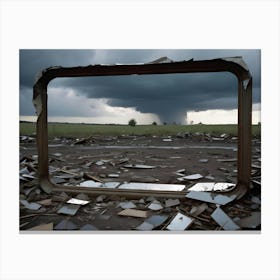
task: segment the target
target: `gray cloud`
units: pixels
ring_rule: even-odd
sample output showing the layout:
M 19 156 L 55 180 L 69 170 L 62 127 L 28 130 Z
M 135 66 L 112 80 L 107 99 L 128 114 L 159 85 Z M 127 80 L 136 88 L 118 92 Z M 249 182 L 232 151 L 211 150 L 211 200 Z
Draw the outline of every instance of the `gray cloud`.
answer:
M 145 113 L 154 113 L 158 115 L 162 122 L 183 122 L 186 111 L 193 110 L 222 109 L 237 109 L 237 79 L 232 73 L 205 73 L 201 74 L 143 75 L 104 77 L 54 79 L 49 85 L 50 89 L 54 88 L 69 89 L 75 89 L 77 94 L 89 98 L 106 98 L 110 106 L 134 107 L 139 111 Z M 199 60 L 230 56 L 242 56 L 248 65 L 253 77 L 253 103 L 260 103 L 260 51 L 256 50 L 20 50 L 20 83 L 21 93 L 20 114 L 34 114 L 34 110 L 30 113 L 30 105 L 27 101 L 29 95 L 31 104 L 33 82 L 36 73 L 44 68 L 55 65 L 70 66 L 97 64 L 112 64 L 119 63 L 128 64 L 149 62 L 163 56 L 167 56 L 175 61 L 192 59 Z M 65 108 L 59 108 L 59 113 L 52 109 L 48 114 L 65 116 L 70 114 L 65 105 Z

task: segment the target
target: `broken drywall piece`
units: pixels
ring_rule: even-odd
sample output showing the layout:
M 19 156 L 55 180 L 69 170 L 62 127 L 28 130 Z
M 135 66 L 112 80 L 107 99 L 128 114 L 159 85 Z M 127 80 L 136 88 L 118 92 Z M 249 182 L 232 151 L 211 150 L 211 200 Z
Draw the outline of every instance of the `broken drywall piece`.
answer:
M 206 163 L 210 160 L 206 159 L 200 159 L 199 162 L 204 163 Z
M 120 202 L 118 206 L 119 207 L 121 207 L 123 209 L 127 209 L 136 208 L 136 206 L 133 202 L 129 201 L 125 202 Z
M 192 175 L 188 175 L 181 178 L 179 179 L 190 180 L 197 180 L 202 178 L 204 177 L 200 174 L 190 174 Z
M 74 230 L 78 229 L 77 225 L 72 222 L 68 220 L 64 219 L 65 220 L 60 221 L 59 224 L 56 225 L 54 229 L 57 230 Z
M 160 202 L 156 200 L 155 200 L 152 202 L 151 203 L 148 207 L 150 210 L 157 211 L 163 209 L 163 208 Z
M 25 206 L 25 208 L 29 209 L 30 210 L 39 210 L 41 207 L 41 205 L 37 203 L 32 202 L 30 203 L 26 200 L 20 200 L 21 204 Z
M 180 231 L 187 229 L 192 223 L 193 221 L 194 220 L 180 213 L 177 213 L 176 216 L 175 216 L 167 227 L 168 230 L 179 231 Z
M 151 216 L 144 221 L 146 222 L 153 225 L 155 228 L 163 224 L 168 218 L 168 216 L 164 215 L 155 215 Z
M 118 213 L 118 215 L 123 216 L 129 216 L 133 217 L 146 218 L 147 216 L 147 211 L 140 210 L 130 209 L 126 209 L 122 210 L 122 211 Z
M 237 230 L 241 228 L 236 224 L 233 221 L 220 207 L 217 207 L 215 211 L 211 214 L 211 216 L 216 222 L 219 225 L 225 230 Z
M 81 182 L 79 185 L 79 186 L 84 187 L 101 187 L 102 185 L 102 183 L 93 181 L 92 180 L 88 180 L 88 181 Z
M 53 230 L 53 223 L 50 223 L 46 224 L 42 224 L 28 229 L 26 230 L 35 231 L 46 231 Z
M 202 183 L 197 183 L 188 189 L 188 191 L 198 191 L 202 192 L 204 191 L 208 192 L 217 191 L 224 191 L 222 192 L 230 191 L 236 187 L 236 185 L 231 183 L 223 183 L 205 182 L 200 182 Z
M 216 194 L 209 192 L 190 191 L 186 196 L 188 198 L 206 202 L 222 205 L 225 205 L 237 198 L 237 195 L 232 195 Z
M 68 200 L 67 203 L 71 204 L 80 205 L 85 205 L 89 203 L 90 201 L 83 200 L 75 198 L 72 198 Z
M 122 189 L 126 189 L 145 190 L 150 190 L 167 191 L 182 191 L 185 187 L 185 185 L 175 184 L 166 184 L 140 183 L 126 183 L 122 184 L 117 188 Z
M 180 204 L 180 203 L 179 199 L 167 199 L 165 202 L 165 207 L 170 207 L 175 206 Z
M 71 216 L 75 215 L 80 207 L 80 205 L 72 204 L 68 204 L 63 206 L 56 212 L 59 214 L 60 214 L 73 215 Z
M 154 227 L 155 226 L 151 224 L 145 221 L 134 229 L 144 231 L 149 231 L 153 229 Z
M 236 222 L 241 228 L 248 228 L 253 229 L 257 227 L 261 224 L 261 212 L 252 212 L 250 216 L 246 217 L 241 219 Z

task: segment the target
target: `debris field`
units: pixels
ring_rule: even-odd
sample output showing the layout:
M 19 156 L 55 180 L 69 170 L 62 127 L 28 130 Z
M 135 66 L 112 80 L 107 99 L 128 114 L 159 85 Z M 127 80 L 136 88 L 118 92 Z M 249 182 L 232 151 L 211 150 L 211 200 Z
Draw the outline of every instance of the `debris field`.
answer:
M 226 193 L 235 188 L 237 172 L 237 138 L 227 134 L 213 135 L 202 133 L 180 133 L 175 136 L 94 136 L 80 139 L 63 137 L 49 139 L 49 172 L 52 182 L 59 185 L 109 188 L 120 189 L 166 190 L 187 191 L 186 195 L 183 199 L 151 196 L 137 197 L 123 197 L 119 195 L 103 195 L 89 196 L 83 193 L 76 195 L 70 193 L 60 192 L 44 193 L 39 186 L 37 174 L 38 160 L 36 142 L 34 137 L 26 136 L 20 136 L 20 164 L 19 169 L 20 191 L 19 201 L 20 209 L 19 229 L 23 231 L 54 231 L 59 230 L 98 231 L 182 231 L 203 230 L 214 231 L 227 230 L 231 231 L 240 230 L 261 230 L 261 140 L 253 137 L 252 144 L 252 174 L 250 189 L 240 200 Z

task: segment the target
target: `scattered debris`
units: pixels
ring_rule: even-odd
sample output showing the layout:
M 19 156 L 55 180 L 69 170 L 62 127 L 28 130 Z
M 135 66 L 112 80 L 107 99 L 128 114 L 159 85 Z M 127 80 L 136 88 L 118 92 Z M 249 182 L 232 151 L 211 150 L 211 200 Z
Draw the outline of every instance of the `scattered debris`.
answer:
M 233 222 L 231 218 L 227 215 L 225 213 L 220 207 L 217 207 L 215 211 L 211 214 L 211 216 L 216 222 L 219 225 L 225 230 L 237 230 L 241 228 Z
M 221 183 L 207 182 L 203 182 L 201 183 L 197 183 L 188 189 L 188 191 L 205 191 L 209 192 L 216 191 L 222 191 L 224 192 L 233 190 L 236 186 L 235 184 L 229 183 Z
M 175 216 L 167 227 L 168 230 L 179 231 L 180 231 L 187 229 L 192 223 L 193 221 L 194 220 L 180 213 L 177 213 L 176 216 Z
M 185 196 L 188 198 L 206 202 L 222 205 L 225 205 L 237 198 L 237 195 L 228 195 L 230 196 L 219 194 L 215 194 L 208 192 L 191 191 Z
M 88 181 L 81 182 L 79 185 L 79 186 L 84 187 L 101 187 L 102 185 L 102 183 L 93 181 L 92 180 L 88 180 Z
M 168 216 L 164 215 L 155 215 L 151 216 L 144 221 L 146 222 L 153 225 L 154 227 L 155 228 L 163 224 L 168 218 Z
M 59 214 L 60 214 L 73 215 L 71 216 L 75 215 L 80 207 L 80 205 L 72 204 L 68 204 L 63 206 L 56 212 Z
M 87 201 L 75 198 L 72 198 L 68 200 L 67 203 L 72 204 L 81 205 L 85 205 L 89 203 L 91 201 Z
M 204 177 L 200 174 L 194 174 L 186 176 L 185 176 L 179 179 L 188 180 L 197 180 L 202 178 Z
M 163 209 L 163 208 L 160 202 L 156 200 L 153 201 L 153 203 L 152 201 L 148 207 L 150 209 L 156 211 Z
M 63 220 L 56 225 L 54 229 L 57 230 L 77 230 L 78 228 L 78 226 L 72 222 L 68 220 L 65 219 Z
M 153 229 L 154 227 L 155 226 L 145 221 L 134 229 L 137 229 L 135 230 L 149 231 Z
M 133 217 L 146 218 L 147 216 L 147 211 L 140 210 L 130 209 L 126 209 L 122 210 L 122 211 L 118 213 L 118 215 L 123 216 L 129 216 Z
M 107 188 L 117 188 L 120 184 L 120 182 L 106 182 L 102 184 L 102 187 Z
M 133 202 L 129 201 L 125 202 L 118 203 L 120 204 L 118 206 L 122 208 L 123 209 L 127 209 L 136 208 L 136 206 Z
M 32 202 L 30 203 L 26 200 L 20 200 L 21 204 L 25 206 L 25 208 L 29 209 L 30 210 L 39 210 L 41 207 L 41 205 L 37 203 Z
M 62 226 L 62 230 L 73 229 L 93 231 L 99 230 L 134 229 L 141 231 L 162 230 L 168 229 L 175 217 L 179 213 L 194 220 L 190 229 L 197 230 L 214 230 L 220 229 L 211 216 L 216 210 L 217 205 L 227 205 L 221 208 L 232 220 L 236 225 L 245 230 L 259 230 L 261 223 L 261 196 L 260 141 L 254 139 L 253 160 L 251 178 L 252 183 L 246 195 L 240 199 L 238 194 L 234 195 L 228 192 L 235 188 L 236 177 L 238 176 L 236 154 L 237 148 L 237 138 L 229 135 L 218 135 L 202 133 L 181 132 L 176 138 L 155 136 L 131 136 L 127 135 L 111 137 L 98 136 L 75 140 L 70 137 L 57 137 L 49 140 L 50 153 L 49 160 L 49 172 L 52 182 L 56 184 L 63 184 L 68 191 L 60 193 L 56 191 L 48 195 L 39 186 L 39 181 L 37 176 L 38 160 L 38 155 L 34 153 L 35 139 L 21 141 L 19 174 L 20 186 L 20 219 L 19 228 L 26 230 L 51 230 L 51 221 L 55 225 L 59 222 L 61 217 L 69 217 L 64 221 L 69 225 Z M 148 190 L 157 192 L 182 191 L 181 195 L 187 198 L 172 199 L 151 194 L 150 198 L 145 196 Z M 110 195 L 89 196 L 83 193 L 90 193 L 87 188 L 121 189 L 118 193 Z M 129 189 L 143 191 L 143 197 L 131 197 L 123 195 Z M 70 187 L 78 186 L 85 189 L 73 195 Z M 130 214 L 118 215 L 119 209 L 123 211 L 128 209 Z M 78 141 L 85 142 L 80 146 L 71 146 Z M 85 201 L 80 204 L 71 204 L 76 201 Z M 195 140 L 201 144 L 194 144 Z M 130 215 L 132 210 L 136 211 Z
M 208 205 L 205 203 L 203 203 L 198 206 L 193 206 L 191 210 L 190 209 L 190 214 L 194 216 L 198 216 L 206 210 L 208 209 Z
M 180 204 L 180 203 L 179 199 L 167 199 L 165 202 L 165 207 L 170 207 L 175 206 Z

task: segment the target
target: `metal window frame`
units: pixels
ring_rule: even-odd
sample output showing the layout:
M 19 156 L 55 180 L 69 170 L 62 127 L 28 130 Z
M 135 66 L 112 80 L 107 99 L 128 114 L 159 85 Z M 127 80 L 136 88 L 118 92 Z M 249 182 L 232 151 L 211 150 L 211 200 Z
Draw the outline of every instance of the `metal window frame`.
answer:
M 116 194 L 124 196 L 138 196 L 151 195 L 165 197 L 173 197 L 182 198 L 186 195 L 185 191 L 176 192 L 168 191 L 157 191 L 131 190 L 96 188 L 89 188 L 77 186 L 62 186 L 52 183 L 49 176 L 48 153 L 47 92 L 48 83 L 55 78 L 66 77 L 105 76 L 128 75 L 161 74 L 184 73 L 231 72 L 236 76 L 238 81 L 238 164 L 237 183 L 236 187 L 232 192 L 238 194 L 237 198 L 242 197 L 248 189 L 250 184 L 251 170 L 251 149 L 252 93 L 252 78 L 247 66 L 241 57 L 218 58 L 217 59 L 196 61 L 192 60 L 177 62 L 156 63 L 129 65 L 91 65 L 84 67 L 51 67 L 46 69 L 41 72 L 33 87 L 33 102 L 38 115 L 36 129 L 38 156 L 38 174 L 40 186 L 45 192 L 49 193 L 57 191 L 65 191 L 73 193 L 78 193 L 83 192 L 89 194 Z

